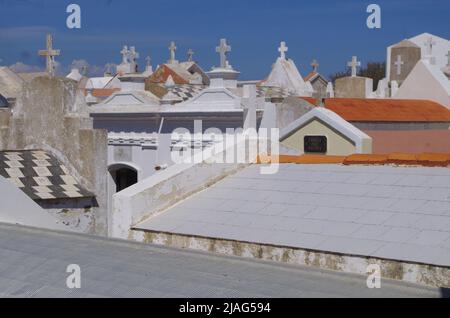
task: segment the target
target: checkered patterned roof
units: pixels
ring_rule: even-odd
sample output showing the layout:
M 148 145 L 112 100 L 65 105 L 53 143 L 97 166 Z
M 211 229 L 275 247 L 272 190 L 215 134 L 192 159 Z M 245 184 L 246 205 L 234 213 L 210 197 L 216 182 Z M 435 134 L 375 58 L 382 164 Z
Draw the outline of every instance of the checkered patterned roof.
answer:
M 188 100 L 199 93 L 208 86 L 201 85 L 183 84 L 179 84 L 171 88 L 171 92 L 177 96 L 178 96 L 184 101 Z M 257 86 L 257 97 L 276 98 L 283 99 L 291 95 L 287 90 L 277 87 L 261 86 Z M 237 89 L 231 90 L 239 95 L 240 95 L 241 88 Z
M 176 85 L 172 88 L 171 89 L 172 93 L 181 98 L 185 101 L 191 98 L 207 87 L 203 85 L 200 85 L 180 84 L 182 85 Z
M 28 151 L 0 151 L 0 175 L 12 182 L 34 200 L 70 199 L 94 197 L 94 195 L 81 187 L 77 182 L 69 173 L 66 167 L 50 154 L 44 151 L 36 150 Z

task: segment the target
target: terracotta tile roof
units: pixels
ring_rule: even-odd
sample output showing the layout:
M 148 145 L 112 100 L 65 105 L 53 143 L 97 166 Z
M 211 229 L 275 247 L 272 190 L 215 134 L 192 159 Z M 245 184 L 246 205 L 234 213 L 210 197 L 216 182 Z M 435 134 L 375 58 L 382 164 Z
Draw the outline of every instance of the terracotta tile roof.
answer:
M 148 82 L 155 83 L 165 83 L 170 75 L 171 75 L 173 79 L 175 84 L 188 84 L 188 81 L 187 81 L 173 70 L 164 64 L 160 66 L 159 66 L 157 70 L 147 79 Z
M 389 164 L 400 165 L 418 166 L 439 167 L 450 167 L 450 154 L 436 153 L 409 154 L 405 153 L 393 153 L 391 154 L 355 154 L 347 156 L 306 155 L 296 156 L 287 155 L 273 156 L 259 156 L 257 159 L 257 164 L 277 163 L 284 164 L 333 164 L 356 165 L 385 165 Z
M 388 157 L 388 155 L 370 154 L 355 154 L 346 157 L 343 163 L 347 165 L 354 164 L 383 164 L 387 163 Z
M 304 77 L 304 81 L 308 81 L 309 80 L 318 74 L 317 72 L 312 71 L 312 72 L 308 74 L 308 75 Z
M 103 98 L 111 96 L 114 93 L 121 90 L 118 88 L 114 88 L 112 89 L 95 89 L 91 90 L 92 92 L 92 96 L 100 98 Z M 85 90 L 85 96 L 87 95 L 88 91 L 89 90 Z
M 426 100 L 406 100 L 384 99 L 359 99 L 339 98 L 325 99 L 325 107 L 333 111 L 348 121 L 365 122 L 450 122 L 450 110 L 438 103 Z
M 313 105 L 317 105 L 317 101 L 318 103 L 317 99 L 316 99 L 312 97 L 299 97 L 299 98 L 304 100 L 308 102 Z

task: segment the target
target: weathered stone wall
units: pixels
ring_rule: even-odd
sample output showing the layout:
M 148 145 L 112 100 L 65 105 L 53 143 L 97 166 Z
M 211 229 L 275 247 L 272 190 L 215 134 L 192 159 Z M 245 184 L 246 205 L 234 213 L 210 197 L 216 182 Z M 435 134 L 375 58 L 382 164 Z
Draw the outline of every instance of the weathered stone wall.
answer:
M 323 81 L 320 77 L 319 79 L 315 80 L 312 84 L 314 91 L 314 92 L 312 97 L 318 100 L 322 100 L 323 98 L 327 98 L 327 94 L 326 90 L 327 88 L 328 82 Z
M 302 99 L 297 97 L 287 97 L 284 102 L 276 105 L 276 128 L 283 129 L 296 120 L 314 108 L 315 106 Z
M 0 148 L 5 150 L 41 149 L 51 153 L 67 167 L 72 175 L 88 190 L 95 194 L 98 206 L 94 208 L 94 216 L 92 224 L 85 230 L 90 233 L 105 235 L 107 230 L 107 134 L 105 130 L 92 129 L 92 119 L 89 118 L 88 109 L 81 91 L 77 90 L 77 82 L 64 78 L 39 77 L 25 84 L 21 94 L 12 110 L 12 114 L 8 120 L 8 114 L 0 114 Z
M 427 264 L 416 263 L 372 257 L 305 249 L 246 242 L 227 240 L 216 238 L 182 235 L 178 234 L 135 230 L 131 235 L 136 241 L 153 244 L 183 249 L 189 249 L 240 257 L 265 260 L 297 265 L 307 266 L 329 270 L 351 273 L 362 275 L 367 275 L 368 266 L 375 264 L 381 267 L 381 279 L 394 279 L 434 287 L 450 288 L 450 268 Z
M 336 80 L 335 87 L 335 98 L 368 98 L 372 92 L 373 84 L 373 80 L 369 78 L 363 77 L 344 77 Z
M 391 51 L 391 60 L 390 75 L 390 79 L 397 81 L 400 86 L 406 78 L 410 73 L 417 63 L 421 58 L 421 47 L 394 47 Z M 404 63 L 401 65 L 401 69 L 400 76 L 397 72 L 397 67 L 395 64 L 399 55 L 401 56 L 401 61 Z

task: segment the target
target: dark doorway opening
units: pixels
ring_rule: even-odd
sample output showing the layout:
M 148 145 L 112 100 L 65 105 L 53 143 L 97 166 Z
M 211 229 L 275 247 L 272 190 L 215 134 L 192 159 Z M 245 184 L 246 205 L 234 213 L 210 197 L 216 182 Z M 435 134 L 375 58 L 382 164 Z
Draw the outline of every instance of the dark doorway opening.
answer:
M 110 170 L 111 175 L 115 183 L 116 187 L 116 192 L 119 192 L 137 183 L 138 179 L 138 175 L 136 170 L 126 167 L 121 167 L 119 168 L 114 170 Z

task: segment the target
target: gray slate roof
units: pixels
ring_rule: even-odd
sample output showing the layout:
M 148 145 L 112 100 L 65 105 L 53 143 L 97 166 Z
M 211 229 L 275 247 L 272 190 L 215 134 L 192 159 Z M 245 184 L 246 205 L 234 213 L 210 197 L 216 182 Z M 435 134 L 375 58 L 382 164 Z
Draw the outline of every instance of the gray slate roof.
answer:
M 226 297 L 383 297 L 441 297 L 441 292 L 437 289 L 430 289 L 383 279 L 382 289 L 367 289 L 366 284 L 366 277 L 277 264 L 273 263 L 253 261 L 126 242 L 73 234 L 67 234 L 0 224 L 0 297 Z M 78 264 L 81 270 L 81 289 L 68 289 L 65 283 L 69 275 L 66 271 L 68 264 Z
M 450 266 L 450 168 L 372 166 L 309 165 L 281 164 L 278 174 L 262 175 L 259 170 L 260 166 L 252 166 L 185 200 L 169 210 L 138 224 L 136 228 L 158 232 L 167 232 L 188 235 L 217 238 L 339 253 L 446 266 Z
M 95 196 L 83 188 L 69 173 L 68 169 L 54 157 L 50 154 L 41 150 L 25 150 L 23 151 L 0 151 L 0 175 L 12 182 L 32 199 L 37 201 L 42 200 L 65 199 L 90 198 Z

